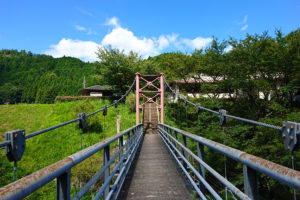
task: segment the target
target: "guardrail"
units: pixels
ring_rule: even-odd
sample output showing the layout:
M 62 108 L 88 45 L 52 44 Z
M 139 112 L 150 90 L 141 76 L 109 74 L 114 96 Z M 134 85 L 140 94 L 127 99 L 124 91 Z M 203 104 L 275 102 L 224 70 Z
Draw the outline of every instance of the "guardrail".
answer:
M 62 123 L 45 129 L 29 134 L 25 136 L 25 131 L 26 130 L 22 130 L 19 132 L 24 133 L 25 138 L 24 139 L 24 140 L 41 134 L 58 128 L 62 127 L 67 125 L 78 121 L 81 125 L 84 125 L 86 118 L 96 114 L 100 112 L 103 112 L 104 117 L 107 113 L 107 109 L 113 106 L 117 107 L 118 103 L 124 100 L 128 95 L 133 88 L 134 84 L 135 84 L 136 80 L 134 80 L 130 87 L 126 92 L 120 99 L 113 101 L 115 102 L 107 106 L 103 106 L 103 108 L 92 113 L 86 115 L 85 113 L 79 113 L 78 118 Z M 8 141 L 2 142 L 0 143 L 0 147 L 5 147 L 10 146 L 12 141 L 10 140 L 6 140 Z M 10 132 L 16 133 L 20 131 L 18 130 L 16 131 L 12 131 Z
M 286 149 L 292 152 L 299 149 L 300 147 L 300 139 L 296 139 L 300 137 L 300 123 L 287 121 L 288 122 L 282 122 L 282 127 L 277 126 L 261 122 L 232 115 L 228 114 L 226 110 L 222 109 L 218 111 L 206 108 L 202 106 L 198 103 L 196 104 L 190 101 L 186 98 L 179 95 L 178 94 L 175 90 L 174 91 L 164 77 L 164 81 L 167 87 L 174 95 L 178 95 L 178 98 L 178 99 L 183 101 L 187 104 L 189 104 L 195 107 L 196 109 L 196 113 L 198 114 L 203 110 L 214 114 L 219 115 L 219 119 L 220 123 L 222 126 L 226 124 L 227 118 L 231 118 L 232 119 L 250 124 L 264 127 L 272 129 L 278 131 L 280 131 L 282 135 L 283 144 L 285 145 Z
M 78 114 L 78 118 L 59 124 L 42 130 L 37 131 L 27 135 L 25 133 L 25 129 L 20 130 L 16 130 L 10 131 L 5 133 L 5 137 L 6 141 L 0 143 L 0 148 L 5 148 L 5 153 L 7 157 L 8 161 L 12 162 L 13 160 L 14 164 L 14 176 L 13 180 L 16 181 L 17 162 L 21 160 L 26 146 L 26 140 L 39 135 L 59 128 L 73 123 L 78 122 L 79 126 L 81 130 L 81 151 L 82 149 L 82 136 L 86 126 L 86 118 L 87 118 L 96 114 L 100 112 L 102 112 L 102 113 L 104 117 L 104 130 L 105 128 L 105 117 L 107 114 L 108 108 L 112 107 L 113 105 L 116 109 L 120 101 L 124 101 L 126 97 L 134 87 L 133 87 L 136 81 L 137 80 L 134 80 L 130 87 L 126 92 L 124 95 L 122 95 L 120 99 L 116 100 L 111 104 L 107 106 L 106 105 L 102 107 L 102 109 L 96 111 L 89 114 L 81 113 Z
M 74 199 L 81 199 L 91 186 L 95 183 L 102 177 L 104 182 L 94 198 L 99 200 L 102 196 L 105 199 L 115 199 L 118 195 L 134 157 L 141 143 L 143 136 L 142 130 L 143 130 L 142 124 L 139 124 L 105 140 L 80 151 L 38 171 L 1 188 L 0 189 L 0 199 L 22 199 L 56 178 L 56 194 L 58 200 L 70 200 L 70 195 L 71 183 L 70 177 L 72 168 L 101 150 L 103 150 L 103 166 L 73 198 Z M 119 139 L 119 150 L 111 157 L 110 153 L 111 143 Z M 118 158 L 118 162 L 112 171 L 110 173 L 110 165 Z M 118 175 L 111 188 L 110 186 L 112 179 L 117 173 L 118 171 Z M 123 143 L 124 139 L 124 136 L 127 136 L 125 144 Z
M 258 199 L 258 188 L 257 171 L 274 179 L 295 189 L 300 190 L 300 172 L 280 165 L 272 162 L 238 150 L 204 138 L 179 129 L 170 126 L 165 124 L 159 124 L 159 133 L 164 142 L 179 165 L 182 169 L 201 198 L 206 199 L 204 195 L 205 188 L 217 199 L 222 199 L 208 184 L 205 179 L 205 169 L 209 172 L 234 194 L 241 199 Z M 243 164 L 244 184 L 245 193 L 242 192 L 204 162 L 204 146 L 205 146 Z M 197 155 L 187 148 L 187 138 L 188 138 L 197 143 Z M 200 181 L 200 185 L 197 185 L 195 181 L 191 177 L 187 170 L 187 165 Z M 189 155 L 193 157 L 198 163 L 198 169 L 189 163 L 188 158 Z M 178 140 L 178 134 L 181 134 L 182 140 L 181 144 Z M 177 155 L 182 159 L 182 163 L 177 157 Z M 181 147 L 182 152 L 178 151 Z

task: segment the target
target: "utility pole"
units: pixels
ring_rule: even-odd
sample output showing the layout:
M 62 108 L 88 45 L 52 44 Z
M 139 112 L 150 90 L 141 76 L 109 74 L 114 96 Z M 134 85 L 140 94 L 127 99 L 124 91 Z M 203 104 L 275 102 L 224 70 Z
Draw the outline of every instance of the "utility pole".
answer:
M 86 82 L 85 77 L 84 75 L 83 87 L 85 90 L 86 84 Z

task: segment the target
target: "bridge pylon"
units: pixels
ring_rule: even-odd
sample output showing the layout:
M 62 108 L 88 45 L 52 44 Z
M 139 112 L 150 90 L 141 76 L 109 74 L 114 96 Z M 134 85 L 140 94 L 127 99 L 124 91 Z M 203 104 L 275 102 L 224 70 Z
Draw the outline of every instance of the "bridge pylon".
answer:
M 145 104 L 149 103 L 153 103 L 157 105 L 158 109 L 160 112 L 160 123 L 164 124 L 164 75 L 165 74 L 161 73 L 158 75 L 143 75 L 138 72 L 136 74 L 136 124 L 140 124 L 140 109 L 142 109 Z M 142 87 L 140 87 L 141 80 L 142 82 L 143 80 L 146 84 Z M 154 99 L 158 98 L 159 96 L 160 98 L 160 102 L 155 102 Z M 140 103 L 141 98 L 142 98 L 146 99 L 145 100 L 141 105 Z M 158 87 L 154 84 L 158 84 L 155 82 L 159 82 L 159 87 Z M 149 95 L 153 95 L 150 98 Z M 147 80 L 147 79 L 151 79 L 152 80 Z

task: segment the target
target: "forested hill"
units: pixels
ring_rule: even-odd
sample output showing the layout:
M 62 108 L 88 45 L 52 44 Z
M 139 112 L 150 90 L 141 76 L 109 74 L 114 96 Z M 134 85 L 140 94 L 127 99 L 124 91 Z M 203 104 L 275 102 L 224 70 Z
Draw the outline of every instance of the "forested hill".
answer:
M 82 89 L 83 79 L 85 75 L 87 81 L 87 85 L 93 85 L 97 83 L 97 76 L 95 73 L 95 68 L 93 63 L 86 63 L 76 58 L 69 57 L 55 58 L 49 56 L 32 54 L 31 52 L 12 50 L 0 50 L 0 104 L 7 102 L 11 103 L 20 102 L 24 102 L 31 103 L 35 102 L 40 103 L 51 103 L 57 95 L 78 95 L 78 92 Z
M 232 38 L 222 41 L 214 38 L 207 48 L 187 53 L 178 52 L 166 53 L 147 59 L 143 59 L 137 54 L 133 52 L 127 54 L 123 51 L 109 47 L 100 49 L 97 53 L 100 62 L 86 63 L 76 58 L 67 57 L 59 58 L 43 55 L 35 55 L 30 52 L 11 50 L 0 50 L 0 105 L 6 102 L 13 103 L 23 102 L 32 103 L 52 103 L 57 95 L 77 95 L 82 87 L 84 75 L 87 81 L 87 86 L 98 84 L 107 85 L 122 94 L 129 88 L 137 72 L 144 74 L 157 74 L 163 72 L 168 81 L 182 80 L 186 81 L 192 78 L 199 83 L 190 88 L 194 93 L 211 94 L 215 97 L 221 93 L 233 94 L 235 92 L 242 94 L 238 98 L 231 95 L 230 100 L 234 102 L 243 101 L 242 105 L 248 105 L 250 110 L 261 110 L 262 117 L 266 114 L 266 110 L 273 102 L 286 108 L 294 107 L 295 102 L 300 95 L 300 28 L 285 35 L 277 29 L 273 37 L 266 32 L 252 35 L 248 34 L 243 38 L 239 40 Z M 210 77 L 214 80 L 213 84 L 201 80 L 204 75 Z M 264 99 L 259 98 L 259 93 L 263 93 Z M 267 100 L 272 95 L 272 101 Z

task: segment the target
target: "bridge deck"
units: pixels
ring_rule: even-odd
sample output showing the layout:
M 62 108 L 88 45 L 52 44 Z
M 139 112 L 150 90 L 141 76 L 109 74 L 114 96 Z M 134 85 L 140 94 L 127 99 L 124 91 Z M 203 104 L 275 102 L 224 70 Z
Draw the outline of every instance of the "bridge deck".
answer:
M 141 199 L 176 199 L 180 200 L 185 199 L 191 199 L 190 194 L 187 188 L 186 184 L 172 159 L 158 134 L 145 134 L 144 140 L 142 146 L 133 174 L 128 174 L 132 176 L 131 180 L 126 180 L 124 188 L 120 195 L 120 199 L 140 200 Z

